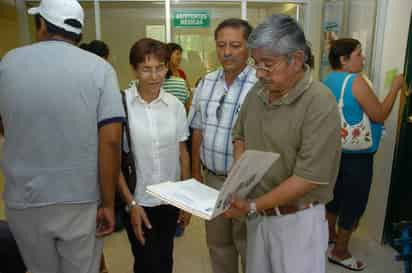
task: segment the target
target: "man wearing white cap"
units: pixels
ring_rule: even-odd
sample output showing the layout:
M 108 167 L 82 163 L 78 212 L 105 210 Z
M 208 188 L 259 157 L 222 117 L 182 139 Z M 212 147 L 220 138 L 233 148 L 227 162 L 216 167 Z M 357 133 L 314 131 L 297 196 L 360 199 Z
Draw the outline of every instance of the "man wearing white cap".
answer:
M 80 41 L 84 20 L 83 9 L 76 0 L 42 0 L 39 7 L 29 9 L 29 14 L 35 15 L 37 43 L 10 51 L 0 63 L 0 109 L 5 131 L 2 167 L 5 177 L 5 191 L 6 215 L 11 229 L 28 270 L 32 273 L 97 273 L 102 249 L 102 241 L 99 237 L 110 234 L 114 227 L 113 201 L 116 181 L 119 176 L 121 129 L 124 117 L 116 74 L 109 63 L 95 55 L 80 49 L 75 45 Z

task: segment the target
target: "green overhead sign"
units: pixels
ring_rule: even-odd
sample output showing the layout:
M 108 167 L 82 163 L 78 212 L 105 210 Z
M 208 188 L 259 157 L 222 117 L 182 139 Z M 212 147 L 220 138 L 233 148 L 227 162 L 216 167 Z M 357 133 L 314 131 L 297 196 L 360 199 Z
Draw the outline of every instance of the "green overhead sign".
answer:
M 178 28 L 208 28 L 210 25 L 210 14 L 208 10 L 175 10 L 173 13 L 172 26 Z

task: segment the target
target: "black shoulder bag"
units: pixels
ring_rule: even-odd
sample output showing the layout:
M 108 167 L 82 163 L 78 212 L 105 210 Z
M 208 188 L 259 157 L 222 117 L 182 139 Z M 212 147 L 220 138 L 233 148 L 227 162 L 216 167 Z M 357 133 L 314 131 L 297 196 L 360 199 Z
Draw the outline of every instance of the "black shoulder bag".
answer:
M 124 177 L 129 190 L 133 196 L 135 191 L 136 185 L 136 169 L 134 160 L 134 156 L 132 150 L 132 144 L 130 134 L 129 122 L 128 117 L 128 110 L 124 92 L 121 92 L 122 96 L 122 100 L 125 112 L 126 120 L 122 127 L 122 131 L 121 150 L 122 150 L 121 157 L 121 171 Z M 117 190 L 116 199 L 116 207 L 119 208 L 124 209 L 125 205 L 126 205 Z M 125 136 L 128 144 L 128 151 L 125 151 L 124 135 Z

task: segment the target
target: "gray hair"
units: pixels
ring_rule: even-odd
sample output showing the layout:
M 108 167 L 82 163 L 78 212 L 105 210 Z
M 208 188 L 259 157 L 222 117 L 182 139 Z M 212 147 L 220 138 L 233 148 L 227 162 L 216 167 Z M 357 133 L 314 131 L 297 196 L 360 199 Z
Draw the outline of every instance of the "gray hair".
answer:
M 248 47 L 252 49 L 255 48 L 264 48 L 269 50 L 276 54 L 285 55 L 295 52 L 299 50 L 303 50 L 305 54 L 305 61 L 311 58 L 312 54 L 305 37 L 304 32 L 296 20 L 284 14 L 273 14 L 267 18 L 253 30 L 248 39 Z

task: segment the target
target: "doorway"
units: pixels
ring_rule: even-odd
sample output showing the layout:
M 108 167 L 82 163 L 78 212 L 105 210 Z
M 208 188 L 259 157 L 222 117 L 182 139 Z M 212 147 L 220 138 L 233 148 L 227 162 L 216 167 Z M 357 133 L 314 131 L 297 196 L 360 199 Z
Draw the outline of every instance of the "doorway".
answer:
M 399 237 L 399 233 L 393 228 L 393 224 L 402 221 L 412 221 L 412 184 L 410 172 L 412 168 L 412 140 L 412 98 L 411 94 L 412 90 L 412 16 L 411 16 L 409 28 L 409 33 L 406 53 L 404 74 L 408 90 L 404 90 L 405 93 L 404 102 L 401 101 L 402 108 L 398 127 L 398 136 L 393 164 L 391 182 L 389 193 L 388 204 L 385 221 L 384 232 L 384 243 L 391 243 L 394 238 Z

